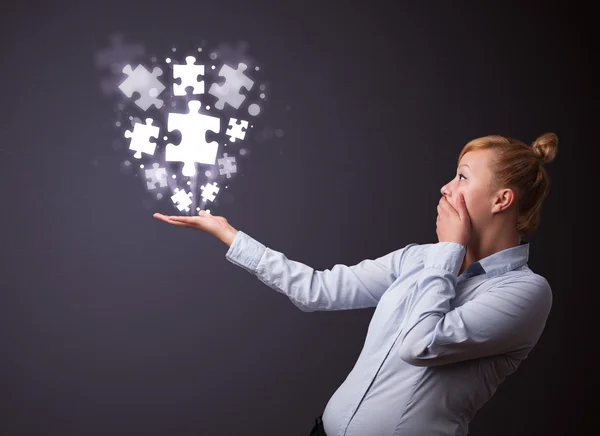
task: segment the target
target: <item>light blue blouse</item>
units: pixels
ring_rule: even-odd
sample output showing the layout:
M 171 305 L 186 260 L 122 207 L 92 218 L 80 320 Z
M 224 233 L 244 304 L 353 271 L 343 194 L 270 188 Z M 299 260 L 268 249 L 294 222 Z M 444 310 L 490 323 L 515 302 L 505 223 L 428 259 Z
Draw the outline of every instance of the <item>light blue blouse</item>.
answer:
M 226 259 L 250 272 L 269 287 L 286 295 L 295 306 L 304 312 L 343 310 L 376 307 L 369 325 L 364 345 L 354 367 L 326 405 L 323 415 L 324 428 L 328 436 L 458 436 L 467 434 L 469 423 L 478 409 L 489 400 L 505 377 L 514 372 L 540 338 L 552 305 L 552 291 L 546 279 L 527 267 L 529 242 L 506 249 L 475 262 L 458 277 L 466 251 L 463 245 L 453 242 L 421 244 L 413 243 L 376 259 L 367 259 L 353 266 L 337 264 L 330 269 L 318 271 L 266 246 L 239 230 L 226 255 Z

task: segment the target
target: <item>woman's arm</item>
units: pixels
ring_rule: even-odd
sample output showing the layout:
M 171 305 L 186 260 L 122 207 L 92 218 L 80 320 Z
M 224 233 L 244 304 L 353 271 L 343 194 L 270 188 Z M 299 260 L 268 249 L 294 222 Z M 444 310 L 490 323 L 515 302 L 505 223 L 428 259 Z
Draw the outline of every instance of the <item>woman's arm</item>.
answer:
M 225 259 L 255 275 L 269 287 L 285 295 L 302 311 L 309 312 L 320 310 L 330 311 L 366 308 L 376 306 L 383 294 L 399 276 L 401 272 L 403 259 L 409 246 L 417 244 L 412 244 L 373 260 L 368 259 L 352 266 L 337 264 L 330 269 L 319 271 L 299 262 L 289 259 L 282 253 L 269 248 L 242 231 L 236 231 Z M 228 241 L 234 233 L 223 234 L 223 240 Z
M 231 246 L 232 243 L 235 238 L 235 237 L 238 232 L 234 227 L 228 224 L 221 230 L 220 230 L 216 236 L 223 242 L 228 246 Z
M 440 242 L 431 247 L 426 256 L 423 270 L 417 280 L 417 285 L 410 299 L 409 314 L 401 335 L 400 355 L 403 360 L 415 366 L 428 366 L 439 365 L 488 356 L 517 352 L 521 358 L 525 358 L 528 352 L 537 342 L 543 330 L 552 305 L 552 293 L 548 282 L 540 275 L 532 274 L 510 277 L 497 286 L 482 293 L 466 303 L 451 310 L 450 300 L 454 298 L 458 272 L 462 264 L 465 248 L 459 244 L 450 242 Z
M 418 244 L 412 243 L 405 247 L 373 260 L 367 259 L 354 266 L 337 264 L 330 270 L 319 271 L 299 262 L 288 259 L 283 253 L 270 249 L 245 233 L 232 227 L 224 217 L 215 216 L 201 209 L 199 216 L 168 216 L 157 213 L 153 217 L 170 224 L 204 231 L 216 237 L 230 247 L 225 258 L 255 275 L 264 283 L 273 289 L 287 296 L 300 310 L 308 312 L 320 310 L 342 310 L 375 307 L 383 294 L 396 279 L 400 278 L 403 260 L 409 247 Z

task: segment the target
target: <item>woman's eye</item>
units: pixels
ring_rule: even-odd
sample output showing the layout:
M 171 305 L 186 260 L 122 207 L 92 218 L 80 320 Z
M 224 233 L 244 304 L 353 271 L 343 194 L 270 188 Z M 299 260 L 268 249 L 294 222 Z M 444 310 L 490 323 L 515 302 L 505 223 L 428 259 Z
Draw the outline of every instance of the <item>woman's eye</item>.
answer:
M 464 175 L 459 173 L 458 176 L 460 181 L 460 177 L 464 177 L 466 180 L 466 177 Z

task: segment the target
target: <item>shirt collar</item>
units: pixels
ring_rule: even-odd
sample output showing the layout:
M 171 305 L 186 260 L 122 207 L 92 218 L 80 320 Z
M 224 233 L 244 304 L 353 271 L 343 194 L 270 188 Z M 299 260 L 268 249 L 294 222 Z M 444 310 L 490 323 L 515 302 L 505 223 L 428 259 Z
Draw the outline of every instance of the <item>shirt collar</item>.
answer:
M 522 239 L 519 245 L 502 250 L 473 263 L 461 274 L 465 279 L 471 277 L 482 274 L 486 274 L 488 278 L 496 276 L 520 267 L 527 263 L 529 255 L 529 250 L 530 244 Z

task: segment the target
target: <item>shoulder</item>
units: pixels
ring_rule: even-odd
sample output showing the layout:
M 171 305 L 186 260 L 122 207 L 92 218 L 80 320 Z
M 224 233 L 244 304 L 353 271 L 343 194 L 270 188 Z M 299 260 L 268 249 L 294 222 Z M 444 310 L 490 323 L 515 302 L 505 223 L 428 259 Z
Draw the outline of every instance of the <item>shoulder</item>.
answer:
M 510 271 L 499 276 L 502 280 L 497 284 L 501 287 L 506 287 L 519 288 L 528 293 L 552 298 L 552 289 L 547 279 L 543 276 L 534 272 L 527 267 L 516 270 Z
M 531 316 L 537 315 L 545 320 L 551 310 L 553 299 L 553 295 L 551 287 L 549 283 L 545 277 L 526 268 L 526 269 L 518 271 L 513 271 L 503 274 L 500 279 L 490 290 L 492 292 L 500 296 L 501 295 L 503 299 L 510 300 Z
M 537 273 L 532 272 L 531 270 L 528 278 L 532 285 L 531 287 L 533 294 L 537 297 L 538 301 L 542 301 L 545 302 L 549 309 L 552 303 L 553 298 L 553 294 L 552 289 L 547 279 L 543 276 Z

